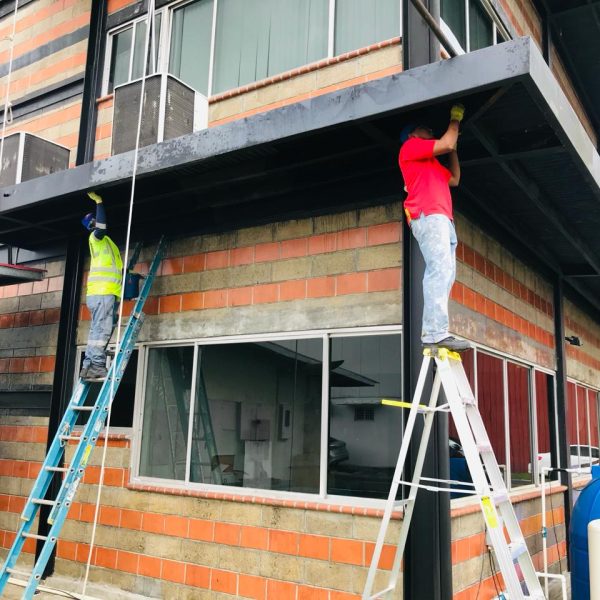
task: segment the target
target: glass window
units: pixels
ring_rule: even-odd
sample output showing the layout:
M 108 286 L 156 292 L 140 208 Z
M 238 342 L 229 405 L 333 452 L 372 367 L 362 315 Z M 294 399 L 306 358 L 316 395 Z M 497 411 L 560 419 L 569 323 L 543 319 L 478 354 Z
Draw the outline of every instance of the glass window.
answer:
M 388 495 L 402 440 L 402 409 L 380 405 L 383 398 L 400 399 L 402 392 L 401 363 L 401 336 L 397 334 L 331 338 L 329 439 L 328 458 L 328 493 L 338 495 L 384 498 Z M 373 409 L 373 419 L 355 420 L 355 410 L 358 406 Z
M 506 479 L 506 449 L 505 428 L 504 393 L 503 360 L 499 358 L 477 351 L 478 406 L 499 466 Z
M 213 13 L 213 0 L 198 0 L 173 11 L 172 19 L 170 53 L 169 62 L 169 72 L 179 78 L 190 86 L 206 95 L 208 91 L 208 83 Z
M 184 480 L 186 475 L 186 455 L 191 392 L 194 347 L 168 347 L 166 348 L 150 348 L 148 355 L 148 361 L 141 445 L 140 465 L 139 474 L 144 476 L 178 480 Z
M 493 44 L 493 24 L 490 18 L 478 0 L 469 2 L 469 50 L 473 51 Z
M 112 36 L 112 45 L 111 62 L 109 76 L 109 87 L 108 91 L 111 92 L 116 86 L 129 81 L 131 48 L 133 35 L 133 27 L 132 27 Z
M 220 0 L 218 6 L 213 87 L 215 93 L 240 86 L 323 58 L 327 55 L 328 15 L 328 0 Z
M 339 54 L 370 45 L 376 42 L 392 38 L 400 34 L 400 2 L 396 0 L 336 0 L 335 27 L 335 53 Z
M 511 487 L 532 483 L 531 462 L 530 411 L 529 406 L 530 388 L 529 377 L 530 369 L 508 361 L 507 366 L 510 448 Z
M 590 444 L 595 447 L 599 447 L 599 434 L 598 411 L 598 393 L 592 390 L 588 390 L 589 406 L 590 427 L 591 433 L 591 439 Z
M 441 17 L 451 30 L 463 49 L 467 50 L 466 21 L 465 0 L 441 0 Z
M 554 377 L 545 373 L 535 370 L 536 409 L 537 435 L 537 458 L 536 462 L 537 476 L 536 481 L 540 481 L 542 468 L 550 467 L 557 464 L 556 457 L 553 461 L 552 451 L 556 452 L 552 438 L 556 439 L 555 434 L 551 427 L 550 415 L 554 415 L 555 409 L 554 384 Z M 556 478 L 557 474 L 547 475 L 546 477 Z

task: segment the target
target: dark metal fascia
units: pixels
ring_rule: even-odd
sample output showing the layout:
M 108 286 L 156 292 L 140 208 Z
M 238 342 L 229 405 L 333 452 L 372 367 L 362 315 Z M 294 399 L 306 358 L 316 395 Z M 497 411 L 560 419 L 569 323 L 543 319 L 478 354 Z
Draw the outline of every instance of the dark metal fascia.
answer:
M 472 92 L 493 88 L 502 83 L 524 79 L 529 75 L 530 56 L 534 47 L 528 38 L 522 38 L 447 60 L 416 68 L 401 73 L 321 96 L 147 147 L 140 150 L 138 176 L 143 177 L 210 158 L 278 140 L 287 139 L 352 122 L 357 122 L 388 113 L 397 113 Z M 27 206 L 34 206 L 56 198 L 85 191 L 91 186 L 99 187 L 113 185 L 126 181 L 132 174 L 133 152 L 129 152 L 0 190 L 0 214 Z

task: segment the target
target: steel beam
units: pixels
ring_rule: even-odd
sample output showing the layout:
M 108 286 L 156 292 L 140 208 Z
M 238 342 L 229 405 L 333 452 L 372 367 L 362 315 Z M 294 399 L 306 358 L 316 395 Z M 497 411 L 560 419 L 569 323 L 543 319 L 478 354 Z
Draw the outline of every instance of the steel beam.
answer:
M 496 156 L 491 156 L 461 160 L 461 167 L 466 167 L 477 166 L 501 162 L 517 160 L 525 160 L 531 158 L 538 158 L 557 155 L 566 154 L 567 152 L 563 146 L 554 146 L 552 147 L 542 148 L 531 150 L 516 152 L 500 153 Z

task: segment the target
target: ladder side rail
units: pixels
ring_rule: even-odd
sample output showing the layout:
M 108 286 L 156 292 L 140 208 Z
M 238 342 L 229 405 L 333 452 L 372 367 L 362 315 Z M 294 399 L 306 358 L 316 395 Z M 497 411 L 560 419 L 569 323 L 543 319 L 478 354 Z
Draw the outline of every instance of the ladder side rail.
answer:
M 458 387 L 454 378 L 456 366 L 450 366 L 450 359 L 441 359 L 436 357 L 436 363 L 442 379 L 444 389 L 467 462 L 479 499 L 480 506 L 484 517 L 489 537 L 496 552 L 496 558 L 503 576 L 505 584 L 512 600 L 520 600 L 524 598 L 518 575 L 515 569 L 510 550 L 505 538 L 502 520 L 493 501 L 493 494 L 484 470 L 480 454 L 464 408 Z M 463 367 L 460 362 L 459 368 Z
M 402 557 L 403 557 L 414 510 L 419 489 L 416 484 L 420 482 L 428 446 L 431 435 L 431 430 L 436 413 L 432 411 L 425 414 L 423 429 L 412 478 L 409 495 L 404 512 L 399 539 L 397 546 L 394 562 L 391 572 L 388 589 L 395 589 L 397 583 L 400 570 Z M 439 395 L 441 383 L 441 379 L 436 372 L 428 406 L 431 409 L 435 408 Z
M 420 373 L 417 382 L 412 404 L 403 435 L 401 447 L 384 512 L 367 577 L 363 595 L 364 600 L 371 598 L 371 593 L 385 538 L 386 533 L 393 510 L 399 485 L 398 481 L 402 478 L 402 474 L 407 456 L 415 421 L 419 410 L 419 402 L 422 395 L 429 365 L 431 361 L 431 357 L 424 357 Z
M 56 498 L 56 503 L 49 516 L 48 523 L 52 525 L 57 516 L 67 502 L 69 507 L 78 487 L 92 451 L 97 442 L 101 430 L 108 414 L 108 407 L 118 389 L 124 372 L 130 357 L 137 333 L 143 324 L 143 312 L 138 319 L 134 317 L 128 326 L 121 349 L 117 354 L 109 369 L 107 377 L 99 393 L 93 410 L 81 434 L 78 444 L 70 462 L 71 468 L 64 479 Z M 111 382 L 114 377 L 114 384 Z

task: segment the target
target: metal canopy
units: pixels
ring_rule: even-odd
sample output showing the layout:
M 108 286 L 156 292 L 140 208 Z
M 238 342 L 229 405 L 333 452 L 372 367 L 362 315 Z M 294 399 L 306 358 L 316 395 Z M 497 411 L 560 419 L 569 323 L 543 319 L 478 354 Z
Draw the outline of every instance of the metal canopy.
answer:
M 22 283 L 42 280 L 46 272 L 45 270 L 28 267 L 20 265 L 16 265 L 0 263 L 0 286 L 18 283 Z
M 447 124 L 449 104 L 458 98 L 467 106 L 468 116 L 459 145 L 464 174 L 455 200 L 458 208 L 500 236 L 528 250 L 547 270 L 571 276 L 570 282 L 600 310 L 600 238 L 595 234 L 600 218 L 600 157 L 535 45 L 527 37 L 284 107 L 146 148 L 141 150 L 136 193 L 133 239 L 149 239 L 162 232 L 172 235 L 218 231 L 401 199 L 402 181 L 397 167 L 398 133 L 407 120 L 426 120 L 439 130 Z M 35 249 L 81 232 L 80 217 L 92 207 L 84 192 L 92 187 L 105 195 L 109 212 L 109 225 L 117 240 L 123 236 L 129 201 L 132 152 L 0 190 L 0 242 Z

